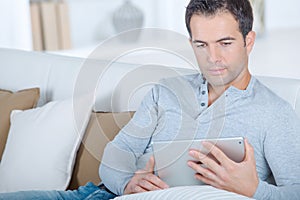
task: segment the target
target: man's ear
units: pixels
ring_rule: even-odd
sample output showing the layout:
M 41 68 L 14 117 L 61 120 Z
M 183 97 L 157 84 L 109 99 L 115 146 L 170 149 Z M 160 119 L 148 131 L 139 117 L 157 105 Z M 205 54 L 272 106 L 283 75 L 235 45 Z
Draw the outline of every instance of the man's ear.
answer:
M 256 33 L 254 31 L 250 31 L 246 36 L 245 40 L 247 51 L 248 56 L 252 50 L 253 47 L 255 42 L 256 37 Z

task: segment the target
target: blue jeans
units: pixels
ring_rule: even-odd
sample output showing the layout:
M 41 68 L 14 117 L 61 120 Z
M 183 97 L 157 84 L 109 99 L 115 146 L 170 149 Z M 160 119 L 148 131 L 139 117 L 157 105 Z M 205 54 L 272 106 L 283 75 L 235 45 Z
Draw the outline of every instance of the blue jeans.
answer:
M 59 191 L 24 191 L 9 193 L 0 193 L 0 200 L 107 200 L 112 199 L 117 196 L 104 189 L 100 188 L 97 186 L 90 182 L 83 186 L 79 187 L 77 190 Z

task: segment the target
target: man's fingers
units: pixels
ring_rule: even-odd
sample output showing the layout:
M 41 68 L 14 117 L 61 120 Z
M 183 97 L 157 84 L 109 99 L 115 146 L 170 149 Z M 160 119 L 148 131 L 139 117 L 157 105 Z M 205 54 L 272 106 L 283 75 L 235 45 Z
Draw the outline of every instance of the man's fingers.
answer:
M 161 189 L 165 189 L 170 187 L 158 177 L 157 176 L 152 174 L 149 174 L 145 176 L 144 179 L 145 180 L 156 186 Z
M 159 178 L 155 175 L 153 174 L 155 165 L 154 158 L 155 157 L 151 156 L 144 169 L 136 171 L 135 174 L 125 188 L 124 193 L 125 194 L 138 193 L 143 192 L 156 190 L 169 188 L 169 186 Z
M 147 190 L 146 190 L 140 186 L 138 185 L 136 185 L 133 192 L 131 193 L 136 193 L 147 192 Z
M 205 167 L 203 167 L 200 165 L 192 161 L 189 161 L 188 163 L 188 167 L 189 166 L 193 169 L 198 173 L 202 175 L 202 176 L 207 178 L 208 179 L 213 180 L 217 180 L 217 176 L 210 170 Z
M 220 168 L 219 164 L 207 155 L 204 154 L 198 151 L 192 150 L 189 153 L 189 155 L 196 159 L 198 161 L 199 161 L 203 164 L 208 168 L 212 170 L 213 171 L 219 171 L 220 169 Z
M 214 157 L 222 166 L 226 168 L 232 166 L 232 165 L 234 162 L 226 156 L 226 154 L 215 145 L 209 142 L 202 142 L 203 146 L 208 150 L 209 150 L 210 154 L 212 154 Z
M 170 187 L 158 177 L 157 176 L 153 174 L 155 165 L 155 161 L 153 156 L 151 156 L 146 166 L 146 171 L 150 173 L 148 174 L 144 177 L 147 181 L 148 181 L 152 183 L 162 189 L 165 189 Z
M 139 186 L 149 191 L 160 189 L 165 189 L 170 187 L 158 177 L 157 176 L 153 174 L 155 165 L 155 161 L 153 156 L 151 156 L 145 167 L 143 176 L 142 177 L 139 182 Z
M 143 180 L 145 179 L 141 180 L 139 183 L 139 186 L 143 188 L 148 191 L 150 191 L 162 189 L 162 188 L 159 187 L 151 182 L 150 182 L 147 180 Z
M 208 185 L 210 185 L 217 188 L 220 188 L 218 184 L 214 181 L 213 181 L 210 179 L 200 174 L 195 174 L 195 178 L 207 184 Z
M 145 170 L 145 171 L 150 172 L 152 173 L 154 170 L 155 165 L 155 161 L 153 156 L 152 155 L 146 165 Z

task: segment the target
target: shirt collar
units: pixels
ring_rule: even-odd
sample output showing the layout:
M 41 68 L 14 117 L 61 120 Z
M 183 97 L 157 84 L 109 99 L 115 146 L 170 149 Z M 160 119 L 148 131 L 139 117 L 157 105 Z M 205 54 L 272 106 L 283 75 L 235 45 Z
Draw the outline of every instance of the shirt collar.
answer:
M 245 96 L 251 96 L 252 92 L 253 92 L 253 88 L 256 81 L 256 79 L 252 74 L 248 85 L 246 89 L 244 90 L 239 89 L 233 86 L 231 86 L 225 91 L 226 95 L 231 95 L 247 97 Z M 197 83 L 203 86 L 208 88 L 208 83 L 204 76 L 201 74 L 199 74 L 198 78 L 198 82 L 200 79 L 200 83 Z
M 232 94 L 241 96 L 245 97 L 247 96 L 251 96 L 253 92 L 253 88 L 256 81 L 256 78 L 255 77 L 251 75 L 251 76 L 250 80 L 246 89 L 244 90 L 239 89 L 233 86 L 231 86 L 227 89 L 226 94 Z

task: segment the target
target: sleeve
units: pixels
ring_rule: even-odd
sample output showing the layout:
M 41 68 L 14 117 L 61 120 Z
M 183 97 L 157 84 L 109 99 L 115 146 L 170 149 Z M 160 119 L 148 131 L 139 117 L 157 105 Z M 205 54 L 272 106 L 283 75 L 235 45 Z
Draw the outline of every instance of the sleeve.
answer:
M 157 125 L 158 111 L 157 105 L 158 97 L 158 88 L 156 85 L 145 97 L 142 102 L 139 108 L 136 112 L 133 117 L 130 121 L 118 134 L 113 141 L 109 142 L 105 148 L 101 164 L 99 170 L 99 174 L 102 181 L 109 190 L 118 195 L 122 195 L 125 187 L 134 174 L 137 170 L 137 161 L 144 153 L 151 140 L 152 135 Z
M 271 123 L 272 123 L 271 127 L 268 129 L 267 134 L 264 141 L 264 147 L 265 157 L 268 163 L 274 177 L 276 184 L 277 185 L 273 185 L 263 181 L 260 181 L 256 192 L 254 198 L 258 200 L 273 200 L 282 199 L 286 200 L 291 199 L 300 199 L 300 127 L 300 121 L 293 109 L 289 106 L 284 106 L 279 110 L 278 114 Z

